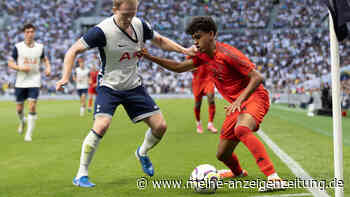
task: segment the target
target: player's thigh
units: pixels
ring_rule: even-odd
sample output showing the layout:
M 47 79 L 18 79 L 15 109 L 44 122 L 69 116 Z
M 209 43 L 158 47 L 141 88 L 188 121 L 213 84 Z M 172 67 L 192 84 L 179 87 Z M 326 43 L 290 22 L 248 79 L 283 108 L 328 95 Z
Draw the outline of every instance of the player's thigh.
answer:
M 237 120 L 238 121 L 236 126 L 245 126 L 249 128 L 254 131 L 258 130 L 260 124 L 267 113 L 269 108 L 269 99 L 262 96 L 254 96 L 247 101 L 248 102 L 243 103 L 241 112 L 240 113 Z
M 108 117 L 111 119 L 113 116 L 117 107 L 122 101 L 122 99 L 118 93 L 110 88 L 103 86 L 102 86 L 98 88 L 98 94 L 97 94 L 95 103 L 94 108 L 94 115 L 95 119 L 100 116 Z
M 29 88 L 28 91 L 28 101 L 29 109 L 31 112 L 35 112 L 36 110 L 36 106 L 39 95 L 40 89 L 38 88 Z
M 143 86 L 139 86 L 139 87 L 129 90 L 122 103 L 130 119 L 135 123 L 145 119 L 154 115 L 160 113 L 160 109 L 153 99 L 151 97 L 146 91 L 144 87 Z
M 15 92 L 16 102 L 18 104 L 23 104 L 28 97 L 28 95 L 29 89 L 27 88 L 15 88 Z

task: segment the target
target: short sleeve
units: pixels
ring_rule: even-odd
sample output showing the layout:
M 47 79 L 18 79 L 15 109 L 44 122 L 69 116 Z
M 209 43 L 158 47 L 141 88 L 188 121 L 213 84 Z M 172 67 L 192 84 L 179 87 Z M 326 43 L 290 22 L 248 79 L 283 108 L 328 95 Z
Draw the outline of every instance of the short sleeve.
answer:
M 142 20 L 143 30 L 143 38 L 144 42 L 147 40 L 152 40 L 154 37 L 154 32 L 152 28 L 149 23 L 146 22 Z
M 83 35 L 81 39 L 80 39 L 87 48 L 103 47 L 106 46 L 106 38 L 104 32 L 98 27 L 96 26 L 88 30 L 88 32 Z
M 241 52 L 239 50 L 232 47 L 233 48 L 228 48 L 221 46 L 220 48 L 221 50 L 219 51 L 225 55 L 225 61 L 231 66 L 232 66 L 242 74 L 246 76 L 255 68 L 255 64 L 254 64 Z
M 12 57 L 14 61 L 17 61 L 18 56 L 18 52 L 17 47 L 14 47 L 13 51 L 12 52 Z

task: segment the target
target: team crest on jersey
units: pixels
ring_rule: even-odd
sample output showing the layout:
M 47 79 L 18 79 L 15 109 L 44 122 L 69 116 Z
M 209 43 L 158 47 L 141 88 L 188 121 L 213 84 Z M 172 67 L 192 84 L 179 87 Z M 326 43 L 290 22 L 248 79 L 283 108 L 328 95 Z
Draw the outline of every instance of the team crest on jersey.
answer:
M 132 57 L 129 52 L 124 52 L 119 61 L 122 62 L 124 60 L 129 60 L 136 57 L 138 58 L 142 58 L 140 57 L 142 56 L 140 52 L 136 51 L 138 52 L 134 52 L 132 55 Z

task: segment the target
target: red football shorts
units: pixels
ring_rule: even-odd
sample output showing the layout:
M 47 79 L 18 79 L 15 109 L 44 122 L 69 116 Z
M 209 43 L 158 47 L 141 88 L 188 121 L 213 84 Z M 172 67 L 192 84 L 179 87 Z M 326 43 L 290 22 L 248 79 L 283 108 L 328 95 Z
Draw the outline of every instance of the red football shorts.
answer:
M 192 85 L 192 89 L 195 100 L 197 102 L 201 101 L 202 97 L 208 94 L 214 94 L 215 91 L 214 90 L 215 87 L 213 82 L 204 82 L 199 84 L 197 83 L 193 83 Z
M 232 114 L 231 115 L 227 115 L 222 127 L 220 137 L 222 139 L 238 141 L 240 140 L 235 136 L 234 130 L 239 114 L 243 113 L 247 113 L 249 114 L 255 119 L 256 123 L 256 127 L 255 131 L 259 130 L 259 126 L 263 120 L 264 117 L 267 113 L 270 105 L 269 100 L 269 98 L 267 94 L 263 92 L 258 92 L 260 93 L 255 93 L 251 95 L 247 101 L 243 102 L 242 106 L 241 107 L 241 112 L 236 111 Z
M 88 94 L 92 94 L 96 95 L 96 88 L 90 87 L 88 89 Z

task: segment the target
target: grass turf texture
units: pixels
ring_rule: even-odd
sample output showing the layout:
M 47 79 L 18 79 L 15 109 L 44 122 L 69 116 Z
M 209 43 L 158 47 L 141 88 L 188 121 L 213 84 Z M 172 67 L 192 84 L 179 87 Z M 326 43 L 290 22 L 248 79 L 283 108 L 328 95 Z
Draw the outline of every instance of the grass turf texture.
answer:
M 102 141 L 96 153 L 89 171 L 90 180 L 98 185 L 94 188 L 80 188 L 73 186 L 71 182 L 78 169 L 81 146 L 82 142 L 92 125 L 92 114 L 87 114 L 83 117 L 79 117 L 79 101 L 39 101 L 37 110 L 38 118 L 33 137 L 33 142 L 24 142 L 23 137 L 17 133 L 17 118 L 14 102 L 0 102 L 0 136 L 1 140 L 0 147 L 0 197 L 83 197 L 141 196 L 202 196 L 191 189 L 177 188 L 153 187 L 152 180 L 168 179 L 186 181 L 194 168 L 198 165 L 207 163 L 215 166 L 219 169 L 226 168 L 215 157 L 219 136 L 206 131 L 202 134 L 197 134 L 195 124 L 192 99 L 163 99 L 157 101 L 163 113 L 168 125 L 168 130 L 160 144 L 149 153 L 155 168 L 155 177 L 147 178 L 149 185 L 143 190 L 139 190 L 136 185 L 137 179 L 144 176 L 140 166 L 134 155 L 134 151 L 142 143 L 147 126 L 143 123 L 133 124 L 128 118 L 122 107 L 119 107 L 113 119 L 112 125 Z M 332 121 L 330 117 L 307 117 L 305 110 L 291 109 L 281 105 L 273 105 L 261 126 L 267 135 L 283 150 L 293 158 L 314 178 L 331 180 L 333 176 L 333 160 Z M 250 173 L 244 180 L 265 180 L 264 176 L 259 170 L 253 157 L 241 143 L 236 150 L 242 166 Z M 257 189 L 229 188 L 227 184 L 223 189 L 218 189 L 215 196 L 248 196 L 305 193 L 305 189 L 289 189 L 285 191 L 264 194 L 258 193 Z M 344 143 L 344 171 L 345 183 L 350 181 L 349 167 L 350 163 L 350 133 L 346 132 L 350 129 L 350 120 L 346 117 L 343 121 Z M 285 179 L 296 179 L 293 174 L 269 148 L 266 148 L 280 176 Z M 220 128 L 225 116 L 223 108 L 227 102 L 217 99 L 215 126 Z M 203 128 L 206 128 L 208 115 L 206 102 L 204 100 L 201 113 Z M 350 195 L 350 191 L 345 187 L 345 196 Z M 333 196 L 333 189 L 326 189 Z

